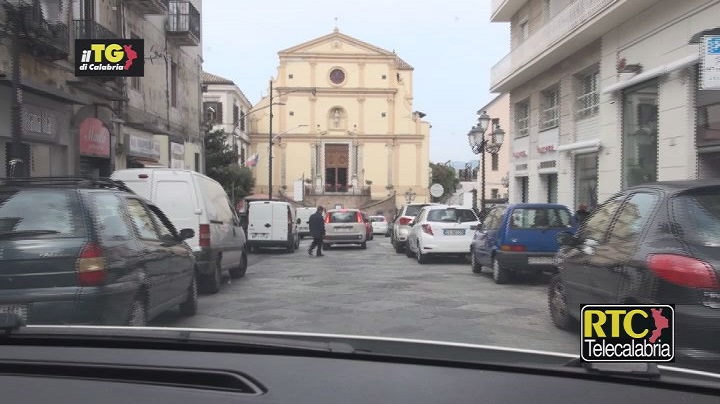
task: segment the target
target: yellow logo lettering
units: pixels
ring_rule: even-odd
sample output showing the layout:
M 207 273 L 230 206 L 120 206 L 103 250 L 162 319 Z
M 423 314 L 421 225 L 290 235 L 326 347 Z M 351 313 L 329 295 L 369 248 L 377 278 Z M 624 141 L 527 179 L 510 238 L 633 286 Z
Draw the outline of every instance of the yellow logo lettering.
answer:
M 596 310 L 586 309 L 583 314 L 584 318 L 584 325 L 583 336 L 587 338 L 595 336 L 598 337 L 607 337 L 601 326 L 604 325 L 607 319 L 606 314 L 600 310 Z M 592 333 L 594 329 L 595 333 Z
M 121 61 L 124 57 L 124 53 L 123 49 L 120 45 L 116 44 L 111 44 L 106 47 L 105 52 L 105 59 L 112 63 L 117 63 Z
M 94 62 L 98 63 L 102 62 L 102 53 L 105 49 L 105 45 L 101 44 L 92 44 L 91 47 L 94 57 Z
M 649 317 L 646 311 L 642 310 L 635 309 L 628 312 L 624 319 L 623 327 L 625 331 L 630 337 L 635 338 L 641 338 L 645 337 L 648 333 L 648 329 L 644 329 L 641 333 L 636 333 L 632 326 L 632 318 L 636 315 L 640 315 L 645 318 Z

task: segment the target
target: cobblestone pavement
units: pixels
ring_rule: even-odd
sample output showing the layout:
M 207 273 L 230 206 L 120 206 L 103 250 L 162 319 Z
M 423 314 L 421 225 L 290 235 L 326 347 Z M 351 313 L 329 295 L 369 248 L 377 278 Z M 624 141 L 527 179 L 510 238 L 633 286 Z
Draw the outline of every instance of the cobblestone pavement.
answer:
M 385 236 L 376 236 L 365 251 L 354 247 L 331 248 L 321 259 L 308 257 L 306 251 L 309 241 L 303 240 L 300 249 L 293 254 L 269 250 L 250 255 L 247 276 L 224 286 L 218 294 L 200 297 L 199 313 L 191 318 L 183 318 L 173 312 L 156 319 L 153 325 L 187 327 L 331 333 L 425 339 L 493 345 L 574 353 L 579 353 L 579 335 L 557 330 L 550 321 L 546 303 L 547 279 L 497 286 L 487 274 L 473 274 L 468 263 L 442 259 L 423 266 L 402 254 L 396 254 Z

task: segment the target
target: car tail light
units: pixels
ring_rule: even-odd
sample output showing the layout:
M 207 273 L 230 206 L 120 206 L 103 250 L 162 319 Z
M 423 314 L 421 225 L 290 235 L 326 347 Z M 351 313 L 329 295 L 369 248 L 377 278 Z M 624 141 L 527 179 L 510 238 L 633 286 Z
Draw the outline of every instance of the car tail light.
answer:
M 327 214 L 325 217 L 325 223 L 330 223 L 330 214 Z
M 102 283 L 106 277 L 106 268 L 105 259 L 103 255 L 102 248 L 96 243 L 86 243 L 83 247 L 76 263 L 76 270 L 78 274 L 78 281 L 81 286 L 96 286 Z
M 209 224 L 201 224 L 199 227 L 199 246 L 202 247 L 210 247 L 211 243 L 211 239 L 210 228 Z
M 364 221 L 361 213 L 357 212 L 356 215 L 356 219 L 358 223 L 364 223 Z
M 647 261 L 647 266 L 651 270 L 659 277 L 664 280 L 677 285 L 694 288 L 711 289 L 720 289 L 720 283 L 713 267 L 708 263 L 691 257 L 669 254 L 653 254 L 648 256 Z
M 423 232 L 424 232 L 429 235 L 434 235 L 432 228 L 430 224 L 423 224 L 422 227 Z
M 401 225 L 408 225 L 412 220 L 412 218 L 405 216 L 404 216 L 400 218 L 398 222 L 400 226 Z
M 521 245 L 503 245 L 499 248 L 503 251 L 520 252 L 526 251 L 527 250 L 525 246 Z

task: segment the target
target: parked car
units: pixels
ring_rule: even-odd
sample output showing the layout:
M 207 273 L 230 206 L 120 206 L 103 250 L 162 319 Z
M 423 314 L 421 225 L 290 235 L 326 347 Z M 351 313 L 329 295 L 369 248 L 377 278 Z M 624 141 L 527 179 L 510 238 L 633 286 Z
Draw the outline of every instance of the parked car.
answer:
M 366 212 L 361 212 L 366 228 L 366 236 L 367 240 L 373 240 L 374 238 L 374 234 L 372 224 L 369 217 Z
M 295 210 L 288 202 L 278 201 L 255 201 L 249 203 L 248 212 L 248 246 L 252 251 L 258 248 L 279 247 L 285 248 L 288 252 L 292 253 L 298 249 L 300 241 L 298 234 L 298 226 L 302 220 L 295 217 Z
M 360 210 L 354 209 L 335 209 L 327 211 L 325 217 L 326 227 L 326 234 L 324 240 L 324 248 L 327 248 L 334 244 L 359 244 L 363 250 L 367 248 L 367 227 Z
M 388 223 L 386 217 L 381 215 L 374 215 L 369 217 L 372 227 L 374 234 L 385 234 L 386 237 L 389 236 L 388 229 Z
M 720 180 L 693 181 L 661 182 L 633 187 L 613 196 L 592 212 L 577 235 L 569 233 L 559 235 L 561 247 L 557 259 L 559 272 L 551 281 L 548 294 L 549 309 L 553 323 L 560 328 L 570 328 L 580 316 L 580 304 L 675 304 L 675 352 L 678 360 L 698 360 L 691 368 L 719 371 L 720 345 L 720 260 Z
M 397 253 L 400 253 L 404 251 L 409 231 L 410 230 L 408 225 L 415 217 L 419 213 L 423 207 L 430 205 L 438 205 L 434 203 L 413 203 L 404 205 L 401 207 L 393 220 L 391 226 L 392 227 L 391 234 L 391 243 Z
M 560 247 L 556 239 L 558 233 L 568 231 L 572 233 L 576 230 L 576 223 L 573 214 L 564 204 L 525 204 L 497 205 L 489 211 L 482 225 L 475 233 L 470 248 L 472 271 L 478 273 L 482 271 L 483 266 L 492 268 L 494 282 L 499 284 L 509 282 L 513 274 L 524 273 L 541 273 L 547 271 L 556 272 L 554 257 Z
M 160 168 L 140 168 L 115 171 L 111 177 L 124 183 L 136 193 L 152 201 L 164 211 L 176 228 L 191 228 L 196 230 L 195 236 L 187 241 L 193 249 L 198 263 L 200 291 L 206 293 L 217 293 L 220 289 L 224 277 L 239 278 L 245 275 L 247 268 L 246 237 L 236 212 L 222 186 L 216 181 L 198 172 L 182 169 Z
M 143 326 L 160 314 L 178 306 L 183 315 L 195 315 L 197 308 L 196 261 L 189 245 L 184 241 L 193 238 L 194 228 L 185 228 L 178 233 L 160 208 L 118 183 L 108 180 L 67 177 L 0 179 L 0 312 L 17 314 L 28 324 L 74 324 Z
M 411 223 L 406 245 L 406 253 L 408 257 L 415 256 L 420 264 L 427 263 L 429 257 L 442 255 L 459 256 L 468 256 L 473 235 L 480 223 L 475 213 L 470 209 L 448 205 L 431 205 L 423 208 L 417 216 Z
M 302 207 L 296 209 L 296 215 L 300 222 L 298 222 L 298 237 L 301 239 L 305 237 L 310 235 L 309 229 L 309 225 L 308 221 L 310 216 L 317 211 L 317 207 Z

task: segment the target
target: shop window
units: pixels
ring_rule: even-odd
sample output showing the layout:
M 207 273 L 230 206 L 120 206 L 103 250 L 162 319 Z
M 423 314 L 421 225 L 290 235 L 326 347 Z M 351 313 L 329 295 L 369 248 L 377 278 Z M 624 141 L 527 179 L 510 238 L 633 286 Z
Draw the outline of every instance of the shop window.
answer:
M 655 79 L 627 90 L 623 92 L 623 125 L 622 146 L 623 168 L 623 187 L 629 187 L 658 180 L 657 179 L 658 153 L 657 149 L 658 127 L 658 83 Z

